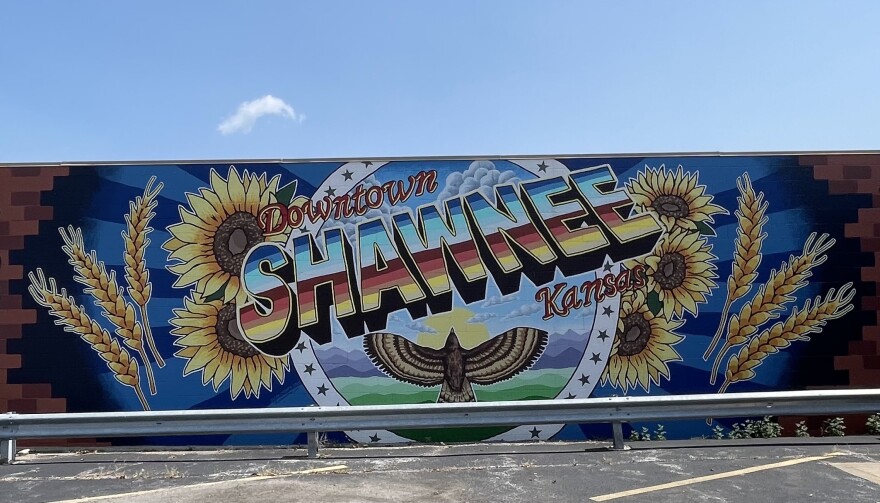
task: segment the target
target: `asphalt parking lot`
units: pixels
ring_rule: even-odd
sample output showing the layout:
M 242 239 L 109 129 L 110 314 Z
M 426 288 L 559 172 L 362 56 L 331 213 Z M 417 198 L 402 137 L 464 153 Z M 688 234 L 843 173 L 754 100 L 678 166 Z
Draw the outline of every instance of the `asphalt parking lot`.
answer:
M 880 440 L 872 436 L 814 439 L 789 438 L 769 440 L 633 442 L 629 451 L 608 451 L 605 443 L 559 443 L 436 445 L 358 448 L 354 447 L 322 448 L 319 459 L 308 459 L 303 448 L 263 448 L 259 449 L 146 451 L 106 450 L 102 451 L 32 452 L 19 456 L 15 464 L 0 466 L 0 501 L 26 503 L 72 501 L 197 502 L 221 500 L 225 503 L 278 501 L 329 502 L 425 501 L 476 502 L 563 501 L 719 501 L 724 502 L 803 501 L 880 502 Z

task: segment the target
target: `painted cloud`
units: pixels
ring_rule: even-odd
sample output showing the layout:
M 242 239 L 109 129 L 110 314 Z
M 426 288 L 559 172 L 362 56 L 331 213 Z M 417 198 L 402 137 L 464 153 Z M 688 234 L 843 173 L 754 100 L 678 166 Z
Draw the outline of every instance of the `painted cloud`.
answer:
M 502 171 L 497 169 L 492 161 L 482 160 L 472 162 L 464 172 L 454 172 L 447 177 L 445 186 L 438 196 L 438 201 L 443 201 L 453 197 L 471 192 L 478 189 L 482 195 L 490 200 L 494 200 L 493 185 L 513 183 L 520 181 L 513 170 Z

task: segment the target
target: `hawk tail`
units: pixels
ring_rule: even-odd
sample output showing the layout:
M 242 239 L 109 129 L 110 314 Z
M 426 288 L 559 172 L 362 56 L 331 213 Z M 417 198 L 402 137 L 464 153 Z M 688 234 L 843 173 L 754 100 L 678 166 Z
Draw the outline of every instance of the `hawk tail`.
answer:
M 452 403 L 473 402 L 477 401 L 470 383 L 466 380 L 464 380 L 461 390 L 456 391 L 444 381 L 438 397 L 437 403 Z

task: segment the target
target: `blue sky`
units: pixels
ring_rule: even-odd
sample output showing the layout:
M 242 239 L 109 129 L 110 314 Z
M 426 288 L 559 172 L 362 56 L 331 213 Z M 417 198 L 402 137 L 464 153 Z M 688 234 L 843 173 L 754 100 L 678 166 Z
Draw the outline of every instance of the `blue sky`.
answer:
M 109 160 L 358 157 L 635 152 L 880 149 L 880 3 L 871 1 L 679 2 L 464 2 L 206 2 L 6 2 L 0 3 L 0 162 Z M 218 128 L 242 103 L 271 94 L 290 108 L 257 119 L 249 132 L 222 133 Z

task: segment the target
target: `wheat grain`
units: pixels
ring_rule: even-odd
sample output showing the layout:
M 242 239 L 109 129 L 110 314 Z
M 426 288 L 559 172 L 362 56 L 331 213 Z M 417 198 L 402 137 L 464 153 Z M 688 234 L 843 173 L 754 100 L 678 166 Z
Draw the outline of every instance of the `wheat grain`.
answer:
M 791 256 L 787 262 L 783 262 L 778 270 L 771 271 L 767 283 L 761 286 L 755 294 L 740 310 L 738 314 L 731 315 L 724 344 L 716 357 L 710 376 L 710 383 L 714 385 L 721 360 L 728 350 L 746 342 L 765 322 L 779 317 L 779 312 L 794 299 L 793 294 L 807 284 L 807 280 L 812 274 L 811 270 L 827 260 L 825 253 L 837 242 L 827 234 L 823 234 L 817 238 L 815 232 L 808 237 L 800 256 Z
M 735 301 L 745 296 L 751 289 L 754 282 L 758 275 L 757 270 L 761 262 L 762 257 L 761 250 L 763 242 L 767 235 L 763 230 L 764 225 L 768 220 L 766 213 L 768 204 L 764 199 L 763 192 L 756 194 L 747 173 L 737 179 L 737 184 L 740 194 L 738 201 L 738 208 L 735 213 L 738 223 L 731 274 L 727 280 L 727 298 L 723 307 L 718 329 L 703 356 L 703 360 L 708 360 L 721 338 L 730 308 Z
M 49 309 L 51 315 L 57 318 L 55 324 L 64 326 L 66 331 L 78 334 L 84 340 L 98 353 L 107 366 L 114 374 L 115 379 L 123 385 L 133 388 L 144 410 L 151 410 L 140 387 L 138 363 L 116 340 L 81 308 L 64 289 L 58 290 L 54 278 L 47 280 L 42 270 L 37 269 L 37 274 L 29 273 L 30 284 L 28 290 L 37 303 Z
M 852 287 L 852 283 L 848 283 L 837 292 L 833 289 L 829 290 L 824 299 L 820 296 L 812 301 L 808 299 L 801 310 L 795 308 L 790 316 L 783 322 L 776 323 L 753 338 L 729 359 L 725 373 L 725 381 L 718 392 L 723 393 L 731 384 L 751 379 L 755 376 L 755 369 L 761 365 L 766 358 L 790 346 L 792 342 L 809 340 L 809 334 L 820 332 L 828 321 L 841 317 L 853 309 L 851 302 L 856 292 Z
M 104 262 L 98 261 L 94 250 L 88 253 L 85 252 L 81 229 L 71 227 L 65 229 L 60 227 L 59 231 L 65 243 L 62 249 L 69 257 L 69 262 L 74 266 L 75 274 L 74 279 L 85 286 L 84 291 L 95 299 L 95 304 L 101 308 L 105 317 L 116 326 L 115 332 L 127 346 L 138 352 L 143 360 L 151 394 L 156 395 L 155 380 L 143 346 L 143 329 L 141 324 L 137 321 L 134 306 L 123 297 L 116 279 L 115 271 L 107 272 Z
M 157 364 L 161 368 L 165 366 L 165 362 L 158 350 L 154 341 L 148 316 L 147 305 L 151 298 L 152 286 L 149 277 L 149 271 L 146 266 L 145 251 L 151 242 L 147 235 L 153 230 L 149 225 L 155 214 L 154 210 L 158 204 L 156 198 L 163 187 L 161 181 L 155 188 L 151 187 L 156 180 L 155 176 L 150 178 L 142 196 L 138 196 L 129 203 L 129 213 L 125 216 L 126 230 L 122 232 L 125 249 L 124 253 L 125 267 L 125 278 L 128 285 L 127 291 L 132 299 L 138 306 L 144 329 L 144 338 Z

